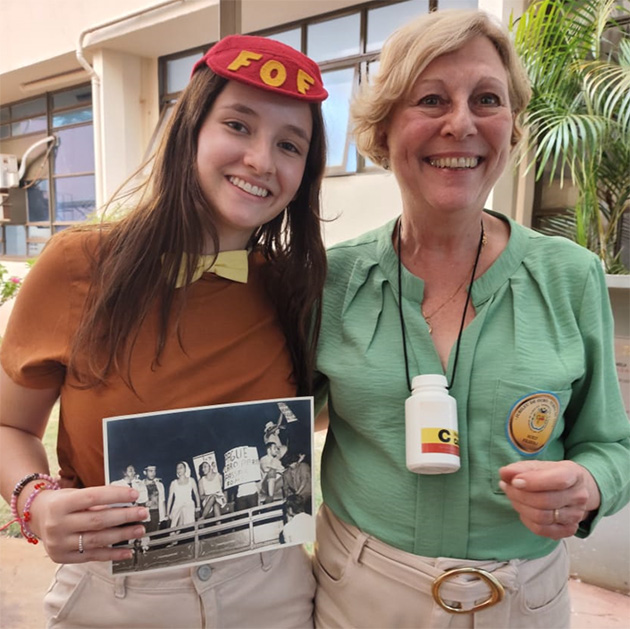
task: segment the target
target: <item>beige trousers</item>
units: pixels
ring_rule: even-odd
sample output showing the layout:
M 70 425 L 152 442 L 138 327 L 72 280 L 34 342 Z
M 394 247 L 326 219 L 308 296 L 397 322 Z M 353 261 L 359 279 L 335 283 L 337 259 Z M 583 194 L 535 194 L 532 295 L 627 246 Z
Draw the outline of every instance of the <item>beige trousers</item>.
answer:
M 310 558 L 300 545 L 187 568 L 176 568 L 136 575 L 112 577 L 108 563 L 67 564 L 59 567 L 54 581 L 43 601 L 49 628 L 62 629 L 85 629 L 89 628 L 128 629 L 160 628 L 169 629 L 228 628 L 309 628 L 313 626 L 312 612 L 315 587 Z
M 568 591 L 569 557 L 564 542 L 548 556 L 534 560 L 514 560 L 507 562 L 477 561 L 448 558 L 430 558 L 417 556 L 392 547 L 341 521 L 324 504 L 318 513 L 315 571 L 318 586 L 315 603 L 315 626 L 319 628 L 423 628 L 509 629 L 524 628 L 567 629 L 570 623 L 570 605 Z M 501 602 L 472 613 L 454 613 L 447 611 L 435 602 L 431 592 L 434 579 L 445 572 L 458 567 L 476 567 L 491 573 L 504 586 L 505 594 Z M 452 607 L 467 609 L 489 598 L 490 588 L 486 582 L 473 575 L 460 575 L 443 582 L 439 592 L 442 600 Z

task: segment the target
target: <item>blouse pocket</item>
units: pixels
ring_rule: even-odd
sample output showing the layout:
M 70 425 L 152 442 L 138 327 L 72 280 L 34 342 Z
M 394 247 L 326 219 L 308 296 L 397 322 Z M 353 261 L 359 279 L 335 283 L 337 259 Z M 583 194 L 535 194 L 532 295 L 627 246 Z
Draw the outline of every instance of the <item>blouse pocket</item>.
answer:
M 542 388 L 535 383 L 515 382 L 500 380 L 497 384 L 493 405 L 490 456 L 490 470 L 493 493 L 503 493 L 499 488 L 499 468 L 512 463 L 524 460 L 562 460 L 564 456 L 564 446 L 561 438 L 565 425 L 564 414 L 571 397 L 571 389 L 551 390 Z

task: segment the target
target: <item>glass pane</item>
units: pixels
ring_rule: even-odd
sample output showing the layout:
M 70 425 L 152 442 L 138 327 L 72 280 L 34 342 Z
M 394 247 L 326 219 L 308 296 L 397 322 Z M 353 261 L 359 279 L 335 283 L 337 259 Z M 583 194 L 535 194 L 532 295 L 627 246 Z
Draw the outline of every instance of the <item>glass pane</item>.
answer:
M 4 125 L 0 125 L 0 139 L 6 139 L 10 137 L 11 133 L 11 129 L 10 125 L 6 124 Z
M 360 14 L 356 13 L 351 15 L 334 19 L 319 23 L 308 25 L 307 29 L 307 54 L 317 62 L 321 62 L 360 53 Z
M 281 42 L 298 50 L 301 50 L 301 29 L 299 28 L 281 32 L 270 35 L 267 37 L 270 39 Z
M 46 101 L 45 97 L 40 97 L 35 99 L 12 105 L 11 108 L 12 119 L 17 119 L 22 118 L 33 117 L 39 114 L 45 114 L 46 110 Z
M 43 250 L 46 244 L 45 242 L 27 242 L 27 251 L 28 251 L 27 255 L 29 258 L 38 256 Z
M 329 93 L 329 98 L 323 102 L 323 115 L 325 123 L 328 147 L 328 158 L 327 163 L 328 167 L 344 165 L 344 152 L 348 138 L 349 104 L 354 84 L 355 68 L 350 68 L 322 73 L 325 87 Z
M 346 172 L 356 172 L 357 168 L 357 153 L 356 146 L 354 142 L 350 142 L 349 144 L 347 158 L 345 168 Z
M 201 51 L 188 56 L 170 60 L 166 62 L 166 93 L 170 94 L 181 91 L 185 88 L 188 83 L 195 62 L 204 55 Z
M 41 116 L 43 117 L 32 118 L 13 123 L 11 126 L 13 136 L 21 135 L 39 132 L 47 132 L 47 123 L 46 116 Z
M 69 111 L 53 115 L 52 124 L 53 128 L 55 128 L 83 122 L 91 122 L 93 117 L 91 107 L 87 108 Z
M 78 127 L 54 132 L 58 139 L 54 162 L 54 174 L 58 175 L 63 174 L 70 174 L 80 172 L 89 172 L 94 171 L 94 150 L 93 129 L 92 125 Z
M 26 237 L 26 228 L 22 225 L 5 225 L 5 254 L 8 256 L 27 256 Z
M 367 64 L 367 73 L 368 81 L 371 81 L 371 77 L 376 75 L 378 73 L 380 66 L 380 60 L 376 60 Z
M 438 9 L 464 9 L 477 8 L 478 4 L 477 0 L 438 0 Z
M 372 52 L 380 50 L 386 38 L 395 30 L 402 25 L 414 18 L 422 14 L 429 12 L 429 4 L 428 0 L 409 0 L 393 5 L 385 6 L 373 9 L 368 11 L 367 22 L 367 41 L 366 52 Z
M 11 119 L 10 118 L 10 109 L 7 105 L 7 107 L 0 107 L 0 121 L 2 122 L 6 122 Z
M 50 238 L 51 234 L 51 226 L 28 226 L 27 229 L 28 239 L 46 239 Z
M 28 222 L 35 222 L 50 221 L 49 206 L 49 185 L 47 180 L 42 180 L 33 186 L 27 189 L 28 217 Z
M 55 197 L 56 201 L 55 214 L 55 221 L 66 221 L 81 222 L 85 220 L 89 214 L 95 210 L 95 192 L 94 175 L 76 177 L 60 178 L 55 180 Z
M 53 106 L 53 110 L 70 107 L 91 105 L 92 99 L 90 84 L 86 85 L 61 92 L 56 93 L 52 95 Z

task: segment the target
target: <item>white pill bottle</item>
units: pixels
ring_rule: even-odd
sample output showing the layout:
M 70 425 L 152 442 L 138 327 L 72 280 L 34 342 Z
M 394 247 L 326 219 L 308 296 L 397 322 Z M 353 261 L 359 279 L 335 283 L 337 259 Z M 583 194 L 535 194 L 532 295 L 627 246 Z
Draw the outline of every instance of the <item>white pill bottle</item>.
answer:
M 406 447 L 406 466 L 410 471 L 420 474 L 439 474 L 456 472 L 460 467 L 458 425 L 456 400 L 448 393 L 446 376 L 438 374 L 427 374 L 414 377 L 412 381 L 412 393 L 405 403 Z

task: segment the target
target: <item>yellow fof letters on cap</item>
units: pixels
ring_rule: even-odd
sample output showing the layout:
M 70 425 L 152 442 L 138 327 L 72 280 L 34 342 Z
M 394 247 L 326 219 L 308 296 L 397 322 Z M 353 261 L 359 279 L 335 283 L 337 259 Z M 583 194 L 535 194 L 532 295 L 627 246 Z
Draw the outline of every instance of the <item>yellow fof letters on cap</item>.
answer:
M 263 55 L 261 54 L 245 50 L 242 50 L 234 60 L 227 68 L 229 70 L 236 71 L 243 66 L 247 67 L 251 64 L 251 60 L 257 60 L 261 59 Z
M 260 79 L 267 85 L 271 87 L 280 87 L 285 83 L 287 76 L 286 67 L 278 60 L 272 59 L 264 63 L 259 72 Z M 235 72 L 242 68 L 251 66 L 252 61 L 259 61 L 263 56 L 262 54 L 242 49 L 232 62 L 227 67 L 227 69 Z M 315 83 L 315 79 L 301 68 L 298 68 L 296 80 L 296 89 L 301 94 L 306 94 L 310 88 Z
M 276 60 L 268 60 L 262 67 L 260 71 L 260 78 L 268 85 L 275 87 L 279 87 L 285 82 L 287 73 L 286 74 L 286 69 L 283 64 Z
M 299 68 L 297 76 L 297 89 L 301 94 L 305 94 L 315 82 L 314 78 L 307 73 Z

